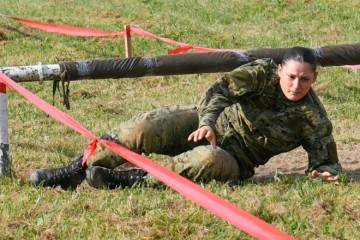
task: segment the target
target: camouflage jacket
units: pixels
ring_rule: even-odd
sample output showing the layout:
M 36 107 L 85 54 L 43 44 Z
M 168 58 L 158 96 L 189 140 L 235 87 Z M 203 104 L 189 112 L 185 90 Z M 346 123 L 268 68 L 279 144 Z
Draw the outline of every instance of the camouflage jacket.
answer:
M 332 134 L 332 124 L 328 118 L 324 108 L 312 89 L 308 93 L 305 97 L 298 101 L 289 101 L 284 95 L 281 90 L 277 73 L 277 65 L 270 59 L 260 59 L 244 65 L 224 75 L 213 84 L 204 94 L 198 105 L 200 126 L 207 125 L 213 127 L 217 136 L 217 144 L 232 153 L 238 162 L 249 160 L 252 165 L 256 167 L 267 162 L 272 156 L 289 151 L 299 146 L 303 147 L 308 154 L 308 172 L 315 169 L 321 172 L 326 171 L 337 175 L 341 170 L 337 155 L 336 146 Z

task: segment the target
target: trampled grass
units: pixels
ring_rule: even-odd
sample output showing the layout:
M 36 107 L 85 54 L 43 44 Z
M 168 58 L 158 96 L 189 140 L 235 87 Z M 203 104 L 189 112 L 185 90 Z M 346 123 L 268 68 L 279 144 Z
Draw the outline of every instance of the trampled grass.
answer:
M 1 179 L 0 190 L 0 239 L 247 239 L 251 237 L 168 188 L 155 189 L 140 187 L 129 189 L 109 191 L 92 189 L 85 183 L 75 191 L 34 188 L 26 181 L 29 174 L 37 168 L 64 165 L 79 155 L 86 146 L 88 140 L 47 116 L 17 93 L 8 90 L 10 148 L 13 173 L 13 179 Z M 194 45 L 215 48 L 248 49 L 301 45 L 306 46 L 319 46 L 358 42 L 360 29 L 360 5 L 358 1 L 217 1 L 213 0 L 193 1 L 122 1 L 68 0 L 64 1 L 14 0 L 3 0 L 0 4 L 0 13 L 51 23 L 100 29 L 112 32 L 122 31 L 125 24 L 137 26 L 158 35 Z M 360 189 L 359 180 L 344 181 L 337 187 L 304 177 L 288 177 L 274 174 L 273 180 L 257 183 L 249 181 L 237 186 L 216 182 L 207 183 L 204 187 L 299 239 L 360 239 Z M 56 106 L 65 111 L 97 135 L 101 135 L 113 126 L 139 112 L 173 104 L 195 104 L 205 89 L 220 74 L 194 74 L 190 75 L 111 80 L 93 80 L 75 81 L 70 84 L 71 109 L 67 110 L 62 106 L 60 96 L 56 96 Z M 40 61 L 46 64 L 56 63 L 60 61 L 125 56 L 123 38 L 85 38 L 52 34 L 29 28 L 13 20 L 0 17 L 0 66 L 25 65 L 35 65 Z M 360 72 L 339 67 L 320 68 L 320 75 L 315 87 L 326 108 L 334 126 L 334 136 L 340 146 L 359 144 L 360 134 L 359 128 Z M 150 56 L 166 54 L 168 50 L 176 47 L 159 41 L 133 36 L 133 55 L 138 56 Z M 48 102 L 52 103 L 52 82 L 41 84 L 34 82 L 21 84 Z

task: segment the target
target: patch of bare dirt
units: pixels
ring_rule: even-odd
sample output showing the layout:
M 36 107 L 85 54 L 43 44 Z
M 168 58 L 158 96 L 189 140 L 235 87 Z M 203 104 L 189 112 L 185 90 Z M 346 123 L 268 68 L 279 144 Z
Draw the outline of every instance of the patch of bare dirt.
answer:
M 255 177 L 251 178 L 255 181 L 264 181 L 272 179 L 275 175 L 277 171 L 278 172 L 284 175 L 301 175 L 305 176 L 305 171 L 307 168 L 308 161 L 307 160 L 307 153 L 300 147 L 292 151 L 278 155 L 274 157 L 266 164 L 256 169 Z M 343 170 L 346 174 L 349 180 L 353 180 L 360 181 L 360 144 L 344 144 L 337 146 L 339 161 L 343 168 Z

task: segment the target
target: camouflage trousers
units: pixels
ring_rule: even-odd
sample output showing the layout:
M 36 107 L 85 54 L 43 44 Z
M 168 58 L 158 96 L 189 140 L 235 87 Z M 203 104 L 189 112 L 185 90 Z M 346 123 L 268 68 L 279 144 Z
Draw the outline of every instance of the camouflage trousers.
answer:
M 212 179 L 223 181 L 229 181 L 239 179 L 239 166 L 234 157 L 220 147 L 213 149 L 206 140 L 197 143 L 186 140 L 190 134 L 198 128 L 199 121 L 196 108 L 190 107 L 171 106 L 143 113 L 135 116 L 128 121 L 122 123 L 103 136 L 103 138 L 117 143 L 140 154 L 148 155 L 152 153 L 166 155 L 164 166 L 189 179 L 196 181 L 209 181 Z M 94 156 L 89 160 L 90 164 L 113 169 L 118 166 L 127 162 L 126 160 L 106 148 L 98 149 Z M 150 185 L 157 185 L 159 182 L 152 176 L 148 176 L 147 180 Z

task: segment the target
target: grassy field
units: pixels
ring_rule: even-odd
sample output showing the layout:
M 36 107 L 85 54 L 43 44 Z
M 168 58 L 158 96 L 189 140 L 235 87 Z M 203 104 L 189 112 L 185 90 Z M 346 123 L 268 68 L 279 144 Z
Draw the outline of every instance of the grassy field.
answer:
M 141 187 L 121 190 L 95 190 L 84 183 L 75 191 L 35 188 L 27 182 L 28 175 L 37 168 L 61 166 L 76 158 L 87 145 L 89 140 L 50 118 L 14 91 L 8 90 L 9 128 L 13 178 L 0 180 L 0 239 L 252 239 L 250 236 L 210 213 L 169 188 L 155 189 Z M 360 4 L 358 0 L 290 1 L 234 1 L 199 0 L 195 1 L 126 0 L 120 1 L 73 0 L 55 1 L 25 0 L 1 0 L 0 13 L 44 22 L 100 29 L 112 32 L 122 31 L 125 24 L 139 27 L 161 36 L 203 47 L 241 49 L 251 49 L 267 47 L 308 46 L 320 46 L 359 42 L 360 22 Z M 265 182 L 255 183 L 250 180 L 238 186 L 232 186 L 214 181 L 203 186 L 218 195 L 272 224 L 276 227 L 300 239 L 360 239 L 360 179 L 349 179 L 336 186 L 303 177 L 287 177 L 280 174 Z M 114 80 L 88 80 L 72 82 L 70 98 L 72 106 L 70 110 L 61 105 L 61 99 L 57 94 L 55 104 L 97 135 L 101 135 L 113 126 L 139 112 L 173 104 L 195 104 L 204 90 L 218 77 L 218 73 Z M 87 38 L 58 35 L 32 29 L 5 17 L 0 17 L 0 66 L 47 64 L 56 63 L 60 61 L 112 57 L 125 57 L 123 38 Z M 359 144 L 360 138 L 360 92 L 360 71 L 346 69 L 341 67 L 320 68 L 320 75 L 315 86 L 334 125 L 334 136 L 339 146 L 351 146 Z M 173 46 L 156 40 L 133 36 L 133 56 L 150 56 L 166 54 Z M 52 103 L 52 82 L 39 83 L 34 82 L 21 84 L 48 102 Z

